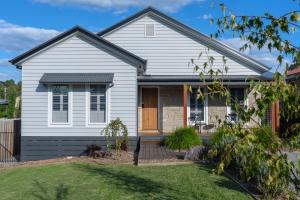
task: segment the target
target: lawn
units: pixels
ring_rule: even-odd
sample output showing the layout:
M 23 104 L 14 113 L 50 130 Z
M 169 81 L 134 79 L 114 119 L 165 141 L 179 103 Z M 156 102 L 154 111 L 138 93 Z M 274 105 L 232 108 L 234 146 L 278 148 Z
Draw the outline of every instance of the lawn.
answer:
M 41 166 L 35 166 L 12 169 L 8 169 L 0 171 L 0 199 L 11 199 L 15 200 L 20 199 L 41 199 L 45 200 L 58 199 L 82 200 L 83 199 L 103 200 L 116 199 L 158 199 L 162 200 L 189 199 L 240 199 L 251 199 L 245 192 L 229 179 L 223 176 L 218 176 L 211 174 L 211 168 L 206 166 L 193 164 L 173 166 L 155 166 L 139 167 L 128 165 L 103 165 L 88 163 L 76 162 L 78 163 L 56 164 Z

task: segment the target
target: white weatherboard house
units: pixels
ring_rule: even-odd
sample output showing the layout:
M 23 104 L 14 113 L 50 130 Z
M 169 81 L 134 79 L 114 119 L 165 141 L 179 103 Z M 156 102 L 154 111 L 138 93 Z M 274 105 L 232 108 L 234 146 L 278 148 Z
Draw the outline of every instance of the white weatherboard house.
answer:
M 113 119 L 119 118 L 127 125 L 129 133 L 129 143 L 132 149 L 136 147 L 139 137 L 144 135 L 161 136 L 168 134 L 178 127 L 183 127 L 193 123 L 195 116 L 202 121 L 204 132 L 208 132 L 217 123 L 217 118 L 224 119 L 230 115 L 234 121 L 236 117 L 231 108 L 226 106 L 224 99 L 216 98 L 207 98 L 203 101 L 197 100 L 195 92 L 189 93 L 188 86 L 197 87 L 201 86 L 204 90 L 209 82 L 209 77 L 205 84 L 199 80 L 198 73 L 189 65 L 190 59 L 198 57 L 199 53 L 204 51 L 209 47 L 209 53 L 216 58 L 215 65 L 222 65 L 222 57 L 226 57 L 229 68 L 226 81 L 233 97 L 243 100 L 245 93 L 244 89 L 248 86 L 251 79 L 262 79 L 262 74 L 268 71 L 268 67 L 213 39 L 179 22 L 152 8 L 147 8 L 138 13 L 97 34 L 92 33 L 80 27 L 75 27 L 9 61 L 22 70 L 22 121 L 21 160 L 33 160 L 81 154 L 89 144 L 99 144 L 104 145 L 105 140 L 100 131 Z M 250 104 L 253 99 L 250 94 L 244 104 Z M 208 61 L 203 56 L 198 63 Z

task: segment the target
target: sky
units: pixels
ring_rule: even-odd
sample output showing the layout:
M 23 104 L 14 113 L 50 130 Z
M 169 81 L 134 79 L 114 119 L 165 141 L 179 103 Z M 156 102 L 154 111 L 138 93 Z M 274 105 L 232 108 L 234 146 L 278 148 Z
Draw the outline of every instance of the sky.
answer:
M 170 16 L 203 33 L 209 35 L 215 33 L 217 27 L 210 24 L 209 19 L 212 18 L 216 19 L 223 15 L 218 5 L 225 2 L 226 7 L 236 15 L 263 15 L 266 11 L 276 16 L 280 16 L 285 13 L 296 9 L 297 5 L 290 0 L 184 0 L 5 0 L 1 2 L 0 11 L 0 81 L 12 79 L 16 81 L 21 81 L 21 71 L 13 66 L 7 61 L 18 55 L 53 37 L 58 34 L 71 28 L 77 24 L 93 32 L 98 32 L 139 11 L 148 6 L 156 8 Z M 274 69 L 277 67 L 275 55 L 268 52 L 266 48 L 259 50 L 255 48 L 244 53 L 266 64 Z M 243 43 L 240 39 L 235 37 L 231 34 L 225 34 L 220 40 L 233 47 L 238 49 Z M 296 33 L 285 36 L 295 44 L 299 46 L 300 33 L 297 30 Z M 285 61 L 290 62 L 288 57 Z

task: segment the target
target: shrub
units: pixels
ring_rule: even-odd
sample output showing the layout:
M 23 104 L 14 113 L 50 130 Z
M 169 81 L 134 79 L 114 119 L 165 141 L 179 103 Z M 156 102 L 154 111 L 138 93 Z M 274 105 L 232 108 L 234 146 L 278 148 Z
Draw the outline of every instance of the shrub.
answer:
M 125 124 L 123 124 L 121 120 L 118 118 L 116 119 L 111 121 L 102 131 L 102 132 L 105 136 L 106 142 L 107 151 L 110 152 L 112 148 L 112 142 L 116 143 L 115 144 L 116 151 L 123 150 L 127 150 L 128 148 L 128 130 Z
M 183 150 L 189 149 L 193 146 L 202 144 L 200 138 L 194 128 L 190 127 L 188 128 L 179 128 L 174 131 L 171 135 L 167 137 L 165 143 L 168 148 L 173 149 L 178 149 L 179 151 L 185 149 Z
M 234 124 L 229 124 L 225 125 L 218 127 L 216 131 L 212 136 L 210 139 L 210 143 L 209 141 L 210 146 L 212 146 L 217 149 L 217 150 L 222 152 L 225 148 L 227 144 L 229 144 L 233 143 L 236 139 L 237 138 L 230 134 L 229 134 L 231 130 L 230 130 Z
M 264 198 L 268 199 L 290 191 L 289 189 L 292 173 L 291 175 L 292 164 L 286 160 L 286 155 L 278 153 L 278 148 L 283 143 L 276 134 L 275 135 L 269 127 L 259 127 L 252 129 L 243 129 L 241 125 L 237 124 L 227 125 L 225 124 L 218 129 L 212 138 L 212 144 L 210 152 L 210 155 L 216 156 L 220 158 L 217 169 L 214 171 L 220 174 L 230 163 L 234 166 L 241 178 L 247 181 L 252 180 L 256 183 L 258 190 L 263 193 Z

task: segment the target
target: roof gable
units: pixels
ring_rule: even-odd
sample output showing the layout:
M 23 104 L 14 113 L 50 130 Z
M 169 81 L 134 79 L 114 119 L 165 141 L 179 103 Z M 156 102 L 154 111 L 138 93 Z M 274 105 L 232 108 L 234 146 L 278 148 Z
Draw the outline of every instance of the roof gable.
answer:
M 137 67 L 140 71 L 143 71 L 146 64 L 145 60 L 114 44 L 100 37 L 95 34 L 88 31 L 79 26 L 76 26 L 72 28 L 47 41 L 28 51 L 24 53 L 9 61 L 10 62 L 15 65 L 19 68 L 21 68 L 21 64 L 23 61 L 39 52 L 51 45 L 56 43 L 73 34 L 78 33 L 83 34 L 83 35 L 92 39 L 100 44 L 111 52 L 118 55 L 122 57 L 132 64 L 132 65 Z
M 227 45 L 223 44 L 223 43 L 197 31 L 174 19 L 155 9 L 151 7 L 149 7 L 135 14 L 104 30 L 98 33 L 99 36 L 106 36 L 118 29 L 125 26 L 133 21 L 134 21 L 147 15 L 175 29 L 176 30 L 181 32 L 187 35 L 191 38 L 221 54 L 235 61 L 252 69 L 261 73 L 267 72 L 270 68 L 254 59 L 247 56 L 232 48 Z

